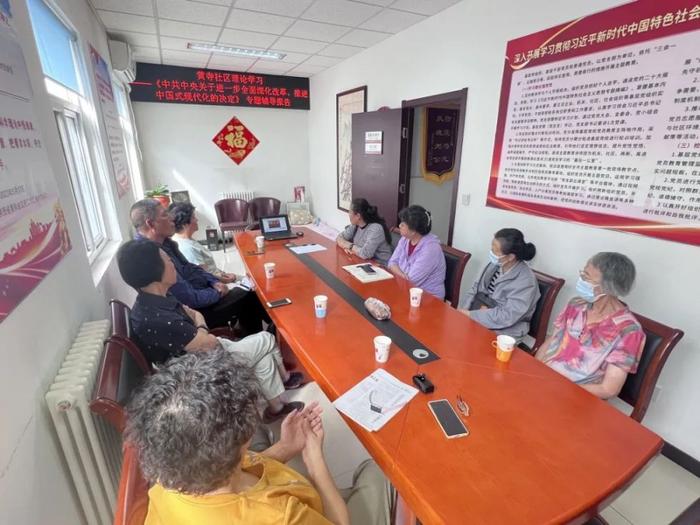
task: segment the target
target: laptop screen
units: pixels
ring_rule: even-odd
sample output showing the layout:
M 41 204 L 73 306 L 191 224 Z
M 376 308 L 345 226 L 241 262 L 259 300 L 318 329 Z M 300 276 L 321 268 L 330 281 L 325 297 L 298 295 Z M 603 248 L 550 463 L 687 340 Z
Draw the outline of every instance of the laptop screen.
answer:
M 283 232 L 289 232 L 289 228 L 287 220 L 287 216 L 283 215 L 281 216 L 269 217 L 261 218 L 261 228 L 263 233 L 267 234 L 271 234 Z

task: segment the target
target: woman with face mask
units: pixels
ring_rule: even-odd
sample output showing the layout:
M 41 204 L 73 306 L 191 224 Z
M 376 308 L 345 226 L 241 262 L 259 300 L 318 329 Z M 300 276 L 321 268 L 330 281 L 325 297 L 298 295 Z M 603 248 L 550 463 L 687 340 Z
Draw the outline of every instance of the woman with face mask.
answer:
M 645 335 L 641 326 L 627 306 L 617 298 L 628 294 L 635 279 L 635 267 L 631 260 L 624 255 L 613 252 L 602 252 L 593 256 L 580 273 L 576 287 L 579 296 L 572 299 L 554 322 L 554 332 L 545 341 L 536 354 L 538 359 L 600 398 L 607 399 L 618 395 L 629 373 L 636 373 L 645 340 Z
M 536 278 L 526 262 L 534 258 L 537 248 L 531 243 L 526 243 L 522 232 L 516 229 L 508 228 L 497 231 L 492 241 L 488 264 L 482 272 L 480 277 L 461 301 L 459 310 L 484 326 L 501 334 L 509 335 L 518 340 L 528 333 L 530 326 L 530 320 L 535 310 L 540 294 Z

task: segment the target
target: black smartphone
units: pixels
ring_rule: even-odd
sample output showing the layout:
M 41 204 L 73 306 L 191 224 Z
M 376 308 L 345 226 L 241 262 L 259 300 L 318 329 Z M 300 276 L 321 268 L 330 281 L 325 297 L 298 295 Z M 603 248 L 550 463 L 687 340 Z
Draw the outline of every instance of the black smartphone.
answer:
M 364 264 L 359 266 L 365 273 L 370 274 L 376 274 L 376 272 L 373 268 L 371 264 Z
M 469 431 L 457 414 L 447 399 L 441 399 L 428 402 L 429 407 L 445 435 L 448 439 L 467 436 L 469 435 Z
M 278 300 L 266 302 L 266 303 L 269 308 L 274 308 L 290 304 L 292 303 L 291 299 L 287 298 L 283 298 Z

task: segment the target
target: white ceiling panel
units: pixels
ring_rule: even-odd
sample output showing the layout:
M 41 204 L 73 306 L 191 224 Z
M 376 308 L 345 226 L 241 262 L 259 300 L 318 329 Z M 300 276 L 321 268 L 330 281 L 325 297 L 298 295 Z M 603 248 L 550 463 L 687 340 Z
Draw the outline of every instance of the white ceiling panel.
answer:
M 279 35 L 285 32 L 294 21 L 294 18 L 274 15 L 269 14 L 238 9 L 233 9 L 229 17 L 227 23 L 227 27 L 236 29 L 240 29 L 257 32 L 269 33 Z
M 306 65 L 314 66 L 318 66 L 329 67 L 333 66 L 342 61 L 342 58 L 329 57 L 317 55 L 314 55 L 303 63 L 301 66 L 308 66 Z
M 230 56 L 218 55 L 212 55 L 208 67 L 215 69 L 223 69 L 237 71 L 245 71 L 252 65 L 255 63 L 255 59 L 242 58 Z
M 159 31 L 161 36 L 170 36 L 189 39 L 193 41 L 202 41 L 215 42 L 220 32 L 220 28 L 201 24 L 194 24 L 162 19 L 159 23 Z
M 362 47 L 369 47 L 393 35 L 375 31 L 370 31 L 361 29 L 354 29 L 336 41 L 338 42 L 336 43 Z
M 341 26 L 303 20 L 298 20 L 286 31 L 285 36 L 315 40 L 319 40 L 327 42 L 333 42 L 349 31 L 348 27 Z
M 291 70 L 287 74 L 291 76 L 300 76 L 302 77 L 311 76 L 324 70 L 328 68 L 321 66 L 310 66 L 312 65 L 305 66 L 302 64 Z
M 324 56 L 342 58 L 346 58 L 351 56 L 363 50 L 363 48 L 359 47 L 343 45 L 339 44 L 331 44 L 322 50 L 317 54 Z
M 297 52 L 315 54 L 327 45 L 322 42 L 301 39 L 286 37 L 281 37 L 272 47 L 271 49 L 275 50 Z
M 158 17 L 193 23 L 198 23 L 212 25 L 220 27 L 229 11 L 228 7 L 189 1 L 190 0 L 156 0 Z
M 421 21 L 426 18 L 425 16 L 398 10 L 386 9 L 360 26 L 362 28 L 372 30 L 396 33 L 401 31 Z
M 138 59 L 158 63 L 173 64 L 201 67 L 208 63 L 209 67 L 232 68 L 241 71 L 253 66 L 260 71 L 309 76 L 334 65 L 355 54 L 456 3 L 461 0 L 88 0 L 96 9 L 111 37 L 128 42 Z M 186 45 L 196 42 L 214 43 L 250 49 L 278 51 L 287 55 L 281 60 L 247 58 L 190 51 Z
M 284 63 L 279 62 L 275 63 L 268 61 L 257 61 L 253 66 L 249 68 L 249 71 L 261 73 L 280 74 L 285 73 L 295 66 L 294 64 Z
M 152 2 L 141 0 L 93 0 L 93 4 L 95 8 L 139 15 L 154 16 Z
M 430 16 L 435 14 L 460 1 L 461 0 L 396 0 L 396 2 L 391 5 L 392 9 L 397 9 Z
M 155 34 L 156 30 L 155 18 L 109 11 L 98 11 L 100 17 L 108 30 L 116 30 L 131 31 Z
M 311 4 L 313 0 L 237 0 L 235 7 L 238 8 L 292 17 L 297 17 Z
M 210 55 L 202 53 L 202 54 L 184 51 L 177 51 L 164 49 L 162 52 L 163 58 L 163 62 L 167 64 L 172 63 L 171 61 L 185 62 L 189 65 L 197 67 L 204 67 L 207 63 Z
M 109 33 L 110 38 L 122 41 L 125 41 L 133 47 L 135 46 L 142 47 L 149 47 L 158 48 L 159 44 L 157 36 L 153 34 L 137 33 L 122 31 L 115 32 L 111 31 Z
M 382 9 L 378 6 L 373 6 L 345 0 L 317 0 L 311 7 L 304 12 L 301 18 L 320 22 L 325 22 L 354 27 L 376 14 Z
M 219 43 L 231 45 L 265 49 L 279 38 L 275 35 L 268 34 L 245 31 L 234 29 L 225 29 L 222 33 L 219 39 Z

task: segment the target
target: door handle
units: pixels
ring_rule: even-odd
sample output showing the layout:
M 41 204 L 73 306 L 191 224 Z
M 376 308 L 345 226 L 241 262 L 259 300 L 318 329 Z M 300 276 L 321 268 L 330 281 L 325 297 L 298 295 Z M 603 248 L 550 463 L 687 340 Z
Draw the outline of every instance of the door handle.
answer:
M 399 193 L 401 194 L 405 194 L 405 191 L 406 187 L 405 183 L 403 183 L 399 185 Z

